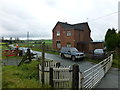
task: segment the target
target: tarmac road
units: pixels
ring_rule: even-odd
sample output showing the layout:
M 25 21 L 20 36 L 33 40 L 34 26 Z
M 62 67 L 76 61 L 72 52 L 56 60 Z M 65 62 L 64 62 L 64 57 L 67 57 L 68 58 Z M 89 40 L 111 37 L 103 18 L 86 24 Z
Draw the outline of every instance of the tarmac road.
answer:
M 61 66 L 71 66 L 75 64 L 78 64 L 79 66 L 80 71 L 82 71 L 86 70 L 96 64 L 94 64 L 94 63 L 83 60 L 79 60 L 73 61 L 70 59 L 63 59 L 59 56 L 61 55 L 57 55 L 49 54 L 45 53 L 45 58 L 48 59 L 53 60 L 59 62 L 60 62 Z M 37 53 L 39 57 L 40 56 L 41 56 L 42 53 L 37 51 L 32 52 L 35 53 Z

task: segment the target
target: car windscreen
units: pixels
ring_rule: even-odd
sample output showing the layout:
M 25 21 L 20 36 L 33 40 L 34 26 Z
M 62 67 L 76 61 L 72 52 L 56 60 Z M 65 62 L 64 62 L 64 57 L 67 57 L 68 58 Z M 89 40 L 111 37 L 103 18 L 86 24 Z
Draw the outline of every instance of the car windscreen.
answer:
M 79 51 L 75 48 L 70 48 L 70 51 L 72 52 L 76 52 Z
M 104 49 L 98 49 L 94 50 L 94 53 L 99 53 L 100 54 L 104 53 L 103 50 Z

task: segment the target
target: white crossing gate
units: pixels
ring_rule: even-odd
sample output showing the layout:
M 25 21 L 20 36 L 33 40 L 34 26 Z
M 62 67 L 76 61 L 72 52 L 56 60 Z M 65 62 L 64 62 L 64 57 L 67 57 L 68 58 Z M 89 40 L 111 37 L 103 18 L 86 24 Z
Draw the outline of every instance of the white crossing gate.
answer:
M 53 61 L 45 61 L 44 66 L 45 66 L 44 69 L 44 84 L 48 84 L 52 86 L 54 88 L 62 88 L 66 89 L 70 88 L 75 89 L 73 88 L 79 89 L 79 88 L 83 90 L 89 90 L 95 87 L 101 80 L 108 71 L 112 65 L 113 55 L 110 56 L 99 63 L 88 69 L 83 72 L 80 72 L 79 69 L 79 65 L 75 64 L 74 64 L 72 68 L 70 67 L 62 67 L 61 68 L 60 63 Z M 39 65 L 39 78 L 40 82 L 42 80 L 41 76 L 42 72 L 42 67 L 40 63 Z
M 104 76 L 108 71 L 110 68 L 112 64 L 112 59 L 113 55 L 110 56 L 99 63 L 92 67 L 82 73 L 79 73 L 80 78 L 81 77 L 79 81 L 80 83 L 79 88 L 82 88 L 84 90 L 90 90 L 90 89 L 95 87 L 95 86 Z

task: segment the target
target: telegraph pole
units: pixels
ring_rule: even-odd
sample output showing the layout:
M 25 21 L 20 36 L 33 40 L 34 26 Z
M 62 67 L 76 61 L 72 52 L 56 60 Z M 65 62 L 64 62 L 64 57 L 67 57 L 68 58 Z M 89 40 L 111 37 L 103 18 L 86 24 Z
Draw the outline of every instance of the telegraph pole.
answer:
M 44 71 L 45 59 L 45 42 L 42 42 L 42 74 L 41 75 L 42 79 L 41 80 L 43 86 L 44 83 Z
M 27 32 L 27 41 L 29 47 L 29 32 Z

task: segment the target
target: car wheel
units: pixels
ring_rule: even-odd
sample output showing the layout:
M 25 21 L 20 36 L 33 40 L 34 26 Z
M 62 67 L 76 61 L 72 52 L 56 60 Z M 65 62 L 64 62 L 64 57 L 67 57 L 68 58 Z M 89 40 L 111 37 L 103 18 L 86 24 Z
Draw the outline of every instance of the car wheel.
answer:
M 71 58 L 74 62 L 76 58 L 75 57 L 75 56 L 72 56 Z
M 61 58 L 65 59 L 63 58 L 65 58 L 64 54 L 61 54 Z

